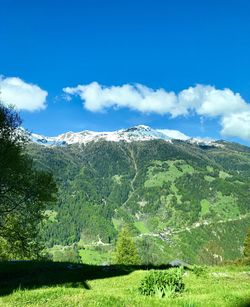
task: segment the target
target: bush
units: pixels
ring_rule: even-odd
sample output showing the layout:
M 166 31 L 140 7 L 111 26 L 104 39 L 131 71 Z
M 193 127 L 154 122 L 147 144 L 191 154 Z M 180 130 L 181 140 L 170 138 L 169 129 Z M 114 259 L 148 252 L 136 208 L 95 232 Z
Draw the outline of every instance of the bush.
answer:
M 151 270 L 141 281 L 139 288 L 139 292 L 143 295 L 156 295 L 160 297 L 168 297 L 173 295 L 184 290 L 184 284 L 182 276 L 183 276 L 183 268 L 173 268 L 173 269 L 158 271 L 160 270 Z
M 205 266 L 194 265 L 192 268 L 193 273 L 197 276 L 197 277 L 206 275 L 207 271 L 207 267 Z

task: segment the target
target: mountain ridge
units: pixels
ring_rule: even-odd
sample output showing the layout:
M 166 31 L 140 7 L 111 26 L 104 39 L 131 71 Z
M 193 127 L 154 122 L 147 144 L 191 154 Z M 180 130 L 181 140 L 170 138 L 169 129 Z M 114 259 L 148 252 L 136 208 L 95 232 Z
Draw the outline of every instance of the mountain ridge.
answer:
M 74 144 L 86 144 L 90 142 L 96 142 L 102 140 L 113 142 L 117 142 L 122 141 L 127 142 L 140 141 L 159 140 L 163 140 L 167 142 L 171 142 L 173 140 L 177 140 L 184 141 L 192 143 L 203 144 L 209 146 L 214 146 L 219 147 L 224 145 L 218 143 L 217 141 L 209 138 L 192 138 L 177 130 L 163 129 L 154 129 L 148 126 L 144 125 L 139 125 L 128 128 L 112 131 L 105 132 L 101 132 L 86 130 L 78 132 L 68 132 L 52 137 L 48 137 L 41 135 L 33 133 L 30 134 L 30 139 L 32 142 L 47 146 L 60 146 Z

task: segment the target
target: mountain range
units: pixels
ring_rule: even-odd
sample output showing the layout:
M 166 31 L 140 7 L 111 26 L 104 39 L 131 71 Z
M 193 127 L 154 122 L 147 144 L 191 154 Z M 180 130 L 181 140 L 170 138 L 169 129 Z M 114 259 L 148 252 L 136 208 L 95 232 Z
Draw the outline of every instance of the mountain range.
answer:
M 55 137 L 45 137 L 34 134 L 30 135 L 31 141 L 28 146 L 29 153 L 33 158 L 38 168 L 52 172 L 58 184 L 58 202 L 52 207 L 48 206 L 45 214 L 48 218 L 41 227 L 41 234 L 45 240 L 47 247 L 51 248 L 56 245 L 68 245 L 77 243 L 83 246 L 97 246 L 101 254 L 101 246 L 112 250 L 120 229 L 126 224 L 136 241 L 143 262 L 164 263 L 174 258 L 194 263 L 208 263 L 240 257 L 246 232 L 250 222 L 250 148 L 239 144 L 205 139 L 192 139 L 179 132 L 170 130 L 156 130 L 146 126 L 137 126 L 113 132 L 95 132 L 87 131 L 76 133 L 69 132 Z
M 125 142 L 143 141 L 154 140 L 158 139 L 161 140 L 170 141 L 174 139 L 192 142 L 201 143 L 208 144 L 206 145 L 212 144 L 216 146 L 216 142 L 214 140 L 207 138 L 192 138 L 177 130 L 163 129 L 154 129 L 148 126 L 142 125 L 138 125 L 127 129 L 123 129 L 115 131 L 109 132 L 99 132 L 86 130 L 81 132 L 67 132 L 54 137 L 48 137 L 34 133 L 30 135 L 32 141 L 36 143 L 45 145 L 50 146 L 60 146 L 72 144 L 86 144 L 90 142 L 95 141 L 94 142 L 102 140 L 114 142 L 124 141 Z

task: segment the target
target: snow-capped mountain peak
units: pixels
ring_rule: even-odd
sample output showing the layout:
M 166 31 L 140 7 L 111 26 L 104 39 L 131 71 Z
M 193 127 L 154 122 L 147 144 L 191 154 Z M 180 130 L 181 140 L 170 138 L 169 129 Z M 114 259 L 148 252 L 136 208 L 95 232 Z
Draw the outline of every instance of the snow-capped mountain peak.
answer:
M 79 132 L 67 132 L 54 137 L 48 137 L 36 134 L 31 134 L 31 141 L 42 145 L 53 146 L 61 146 L 71 144 L 85 144 L 91 142 L 96 142 L 102 140 L 114 142 L 124 141 L 125 142 L 140 141 L 144 141 L 160 139 L 169 142 L 174 139 L 185 141 L 192 143 L 199 143 L 206 144 L 210 146 L 216 144 L 213 140 L 196 139 L 192 139 L 186 135 L 181 132 L 176 130 L 162 129 L 154 129 L 148 126 L 143 125 L 139 125 L 124 129 L 108 132 L 101 132 L 91 131 L 87 130 Z

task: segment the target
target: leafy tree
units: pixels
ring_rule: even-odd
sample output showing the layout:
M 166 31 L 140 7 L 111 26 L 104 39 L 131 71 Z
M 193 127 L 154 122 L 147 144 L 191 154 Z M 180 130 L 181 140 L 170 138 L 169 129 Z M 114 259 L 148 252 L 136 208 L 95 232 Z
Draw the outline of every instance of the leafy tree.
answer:
M 60 262 L 66 262 L 79 263 L 81 262 L 81 258 L 79 254 L 78 249 L 76 244 L 74 244 L 71 246 L 65 247 L 61 250 L 56 250 L 53 255 L 53 261 Z
M 115 249 L 115 262 L 118 264 L 131 265 L 135 265 L 140 263 L 140 260 L 138 252 L 135 244 L 127 228 L 123 228 L 119 234 Z
M 21 120 L 17 112 L 13 109 L 0 104 L 0 200 L 0 253 L 2 249 L 2 258 L 23 257 L 30 257 L 38 254 L 39 246 L 37 239 L 38 227 L 43 218 L 43 213 L 47 203 L 55 200 L 54 194 L 56 191 L 56 185 L 51 174 L 41 171 L 36 170 L 31 159 L 25 152 L 25 147 L 27 140 L 23 132 L 20 127 Z
M 244 257 L 249 258 L 250 258 L 250 228 L 249 228 L 244 242 L 243 253 Z
M 161 251 L 160 252 L 159 248 L 155 242 L 152 238 L 146 236 L 139 240 L 138 245 L 139 254 L 141 259 L 141 262 L 146 265 L 153 264 L 157 264 L 158 260 L 159 260 Z

